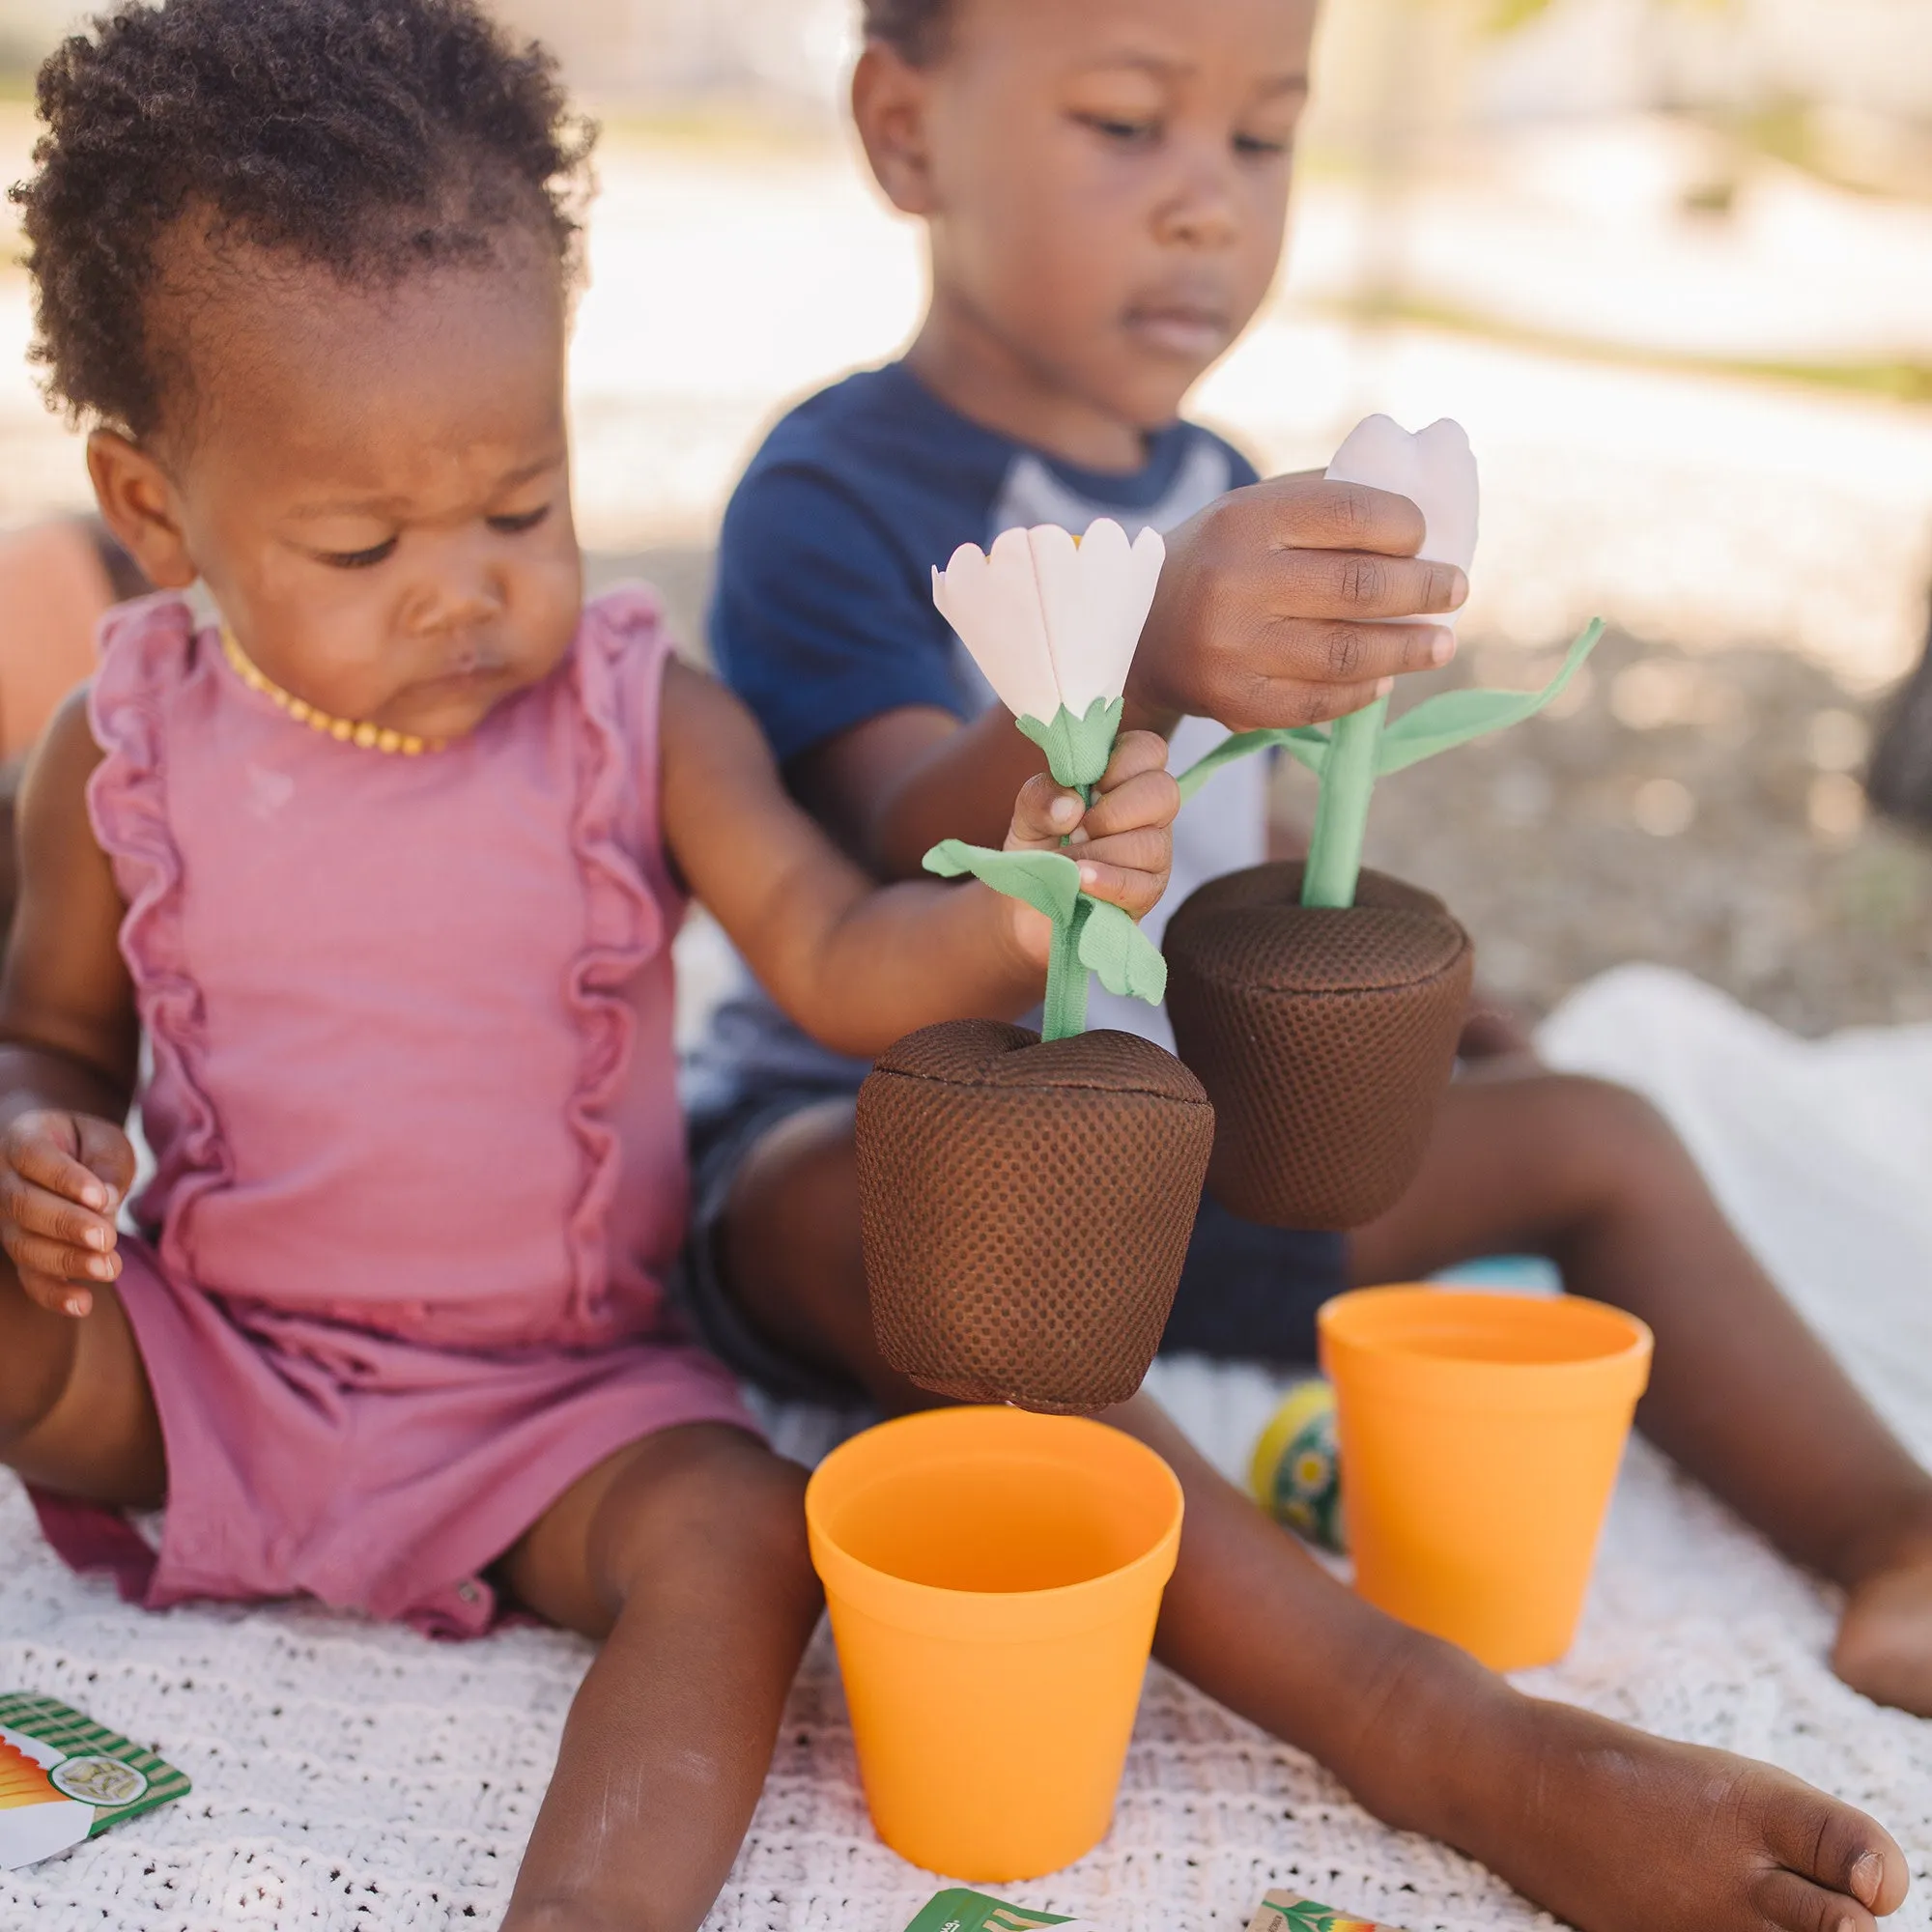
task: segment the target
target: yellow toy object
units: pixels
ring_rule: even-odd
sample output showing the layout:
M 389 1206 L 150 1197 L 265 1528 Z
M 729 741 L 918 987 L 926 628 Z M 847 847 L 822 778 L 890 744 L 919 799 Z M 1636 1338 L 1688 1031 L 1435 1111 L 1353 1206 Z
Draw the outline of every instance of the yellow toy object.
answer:
M 1647 1383 L 1653 1344 L 1647 1325 L 1619 1310 L 1582 1299 L 1392 1286 L 1342 1294 L 1318 1316 L 1323 1366 L 1335 1389 L 1349 1487 L 1349 1527 L 1358 1593 L 1393 1616 L 1461 1645 L 1493 1669 L 1514 1670 L 1555 1662 L 1572 1642 L 1636 1401 Z
M 868 1807 L 884 1842 L 915 1864 L 975 1883 L 1035 1879 L 1079 1859 L 1106 1834 L 1133 1724 L 1161 1596 L 1177 1557 L 1183 1502 L 1178 1479 L 1154 1452 L 1101 1423 L 998 1407 L 958 1407 L 905 1416 L 863 1433 L 833 1452 L 815 1470 L 805 1498 L 812 1559 L 825 1587 Z
M 1292 1386 L 1258 1440 L 1251 1461 L 1249 1479 L 1251 1493 L 1272 1517 L 1307 1541 L 1338 1553 L 1346 1551 L 1334 1391 L 1326 1381 L 1313 1378 Z

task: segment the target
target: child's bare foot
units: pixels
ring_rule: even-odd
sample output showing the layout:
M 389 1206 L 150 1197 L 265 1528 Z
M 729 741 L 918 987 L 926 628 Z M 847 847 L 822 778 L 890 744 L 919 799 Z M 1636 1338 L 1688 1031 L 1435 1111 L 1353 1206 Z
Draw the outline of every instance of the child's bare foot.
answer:
M 1896 1560 L 1868 1574 L 1849 1591 L 1832 1660 L 1833 1671 L 1848 1685 L 1877 1702 L 1894 1706 L 1923 1717 L 1932 1717 L 1932 1537 L 1910 1544 Z
M 1567 1706 L 1524 1699 L 1518 1736 L 1499 1740 L 1498 1777 L 1485 1797 L 1471 1780 L 1464 1790 L 1486 1817 L 1458 1835 L 1466 1847 L 1523 1892 L 1585 1932 L 1866 1932 L 1903 1901 L 1909 1882 L 1904 1857 L 1890 1835 L 1866 1815 L 1776 1769 L 1714 1749 L 1669 1743 Z

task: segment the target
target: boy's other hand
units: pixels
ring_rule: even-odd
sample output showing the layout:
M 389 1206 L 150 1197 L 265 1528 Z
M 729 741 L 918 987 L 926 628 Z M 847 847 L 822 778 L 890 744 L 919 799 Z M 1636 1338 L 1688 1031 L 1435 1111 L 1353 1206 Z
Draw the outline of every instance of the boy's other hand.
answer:
M 1228 494 L 1168 536 L 1166 562 L 1128 681 L 1129 715 L 1167 726 L 1181 714 L 1212 718 L 1236 731 L 1312 724 L 1349 714 L 1373 701 L 1396 675 L 1444 665 L 1455 654 L 1454 633 L 1426 616 L 1457 610 L 1467 595 L 1467 578 L 1454 566 L 1415 558 L 1426 532 L 1422 512 L 1405 497 L 1311 473 L 1276 478 Z
M 1005 849 L 1062 849 L 1080 866 L 1082 890 L 1094 897 L 1116 903 L 1137 920 L 1152 908 L 1167 887 L 1172 856 L 1172 824 L 1180 803 L 1178 785 L 1166 768 L 1167 743 L 1152 731 L 1133 730 L 1121 733 L 1092 806 L 1042 773 L 1026 781 L 1017 799 Z M 1028 952 L 1043 965 L 1050 937 L 1045 918 L 1017 901 L 1009 901 L 1020 919 Z
M 49 1311 L 83 1319 L 93 1308 L 92 1287 L 113 1282 L 121 1272 L 115 1213 L 135 1180 L 135 1152 L 125 1131 L 105 1120 L 86 1114 L 39 1109 L 16 1117 L 0 1136 L 0 1241 L 30 1298 Z

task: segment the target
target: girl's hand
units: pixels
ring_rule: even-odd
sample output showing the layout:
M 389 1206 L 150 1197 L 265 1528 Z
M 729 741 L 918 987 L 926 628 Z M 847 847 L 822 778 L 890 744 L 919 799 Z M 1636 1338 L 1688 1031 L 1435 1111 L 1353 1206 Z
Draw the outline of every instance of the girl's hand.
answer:
M 113 1282 L 121 1271 L 114 1216 L 135 1178 L 135 1152 L 125 1131 L 107 1121 L 88 1114 L 39 1109 L 19 1115 L 0 1135 L 0 1246 L 12 1260 L 27 1294 L 44 1309 L 81 1319 L 94 1307 L 91 1287 Z
M 1082 890 L 1094 897 L 1117 904 L 1137 920 L 1152 908 L 1166 889 L 1172 861 L 1172 824 L 1181 803 L 1177 783 L 1166 768 L 1167 743 L 1153 732 L 1135 730 L 1121 733 L 1092 807 L 1042 773 L 1028 781 L 1017 799 L 1005 849 L 1062 849 L 1080 866 Z M 1017 939 L 1028 958 L 1043 968 L 1049 952 L 1052 928 L 1044 916 L 1017 900 L 1008 898 Z

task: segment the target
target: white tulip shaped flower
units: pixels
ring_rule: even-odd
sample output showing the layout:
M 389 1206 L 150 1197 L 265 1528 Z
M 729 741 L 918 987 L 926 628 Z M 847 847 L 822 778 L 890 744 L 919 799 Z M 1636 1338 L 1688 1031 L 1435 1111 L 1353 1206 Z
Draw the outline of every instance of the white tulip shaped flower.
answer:
M 1321 787 L 1301 885 L 1303 905 L 1345 910 L 1353 907 L 1371 796 L 1378 779 L 1537 714 L 1565 689 L 1602 637 L 1605 624 L 1598 618 L 1575 640 L 1555 675 L 1538 692 L 1458 689 L 1427 696 L 1390 724 L 1388 693 L 1328 724 L 1256 729 L 1229 738 L 1179 776 L 1183 801 L 1227 762 L 1266 747 L 1280 749 L 1314 772 Z M 1445 418 L 1411 436 L 1386 415 L 1373 415 L 1351 430 L 1326 471 L 1326 477 L 1407 496 L 1423 513 L 1426 530 L 1418 556 L 1468 570 L 1477 545 L 1478 473 L 1466 435 L 1459 424 Z M 1430 622 L 1454 625 L 1453 615 L 1431 615 Z
M 1124 684 L 1165 558 L 1160 534 L 1147 528 L 1130 544 L 1120 524 L 1100 518 L 1078 539 L 1055 525 L 1006 530 L 987 553 L 969 543 L 956 549 L 944 572 L 933 570 L 933 599 L 1021 729 L 1046 751 L 1054 779 L 1065 786 L 1091 787 L 1104 773 L 1119 726 Z
M 1385 414 L 1363 419 L 1346 438 L 1325 473 L 1329 479 L 1370 486 L 1409 497 L 1425 515 L 1426 534 L 1417 554 L 1426 560 L 1452 563 L 1467 572 L 1475 553 L 1478 519 L 1478 469 L 1464 430 L 1452 419 L 1442 418 L 1412 436 Z M 1458 613 L 1437 614 L 1433 620 L 1453 627 Z

